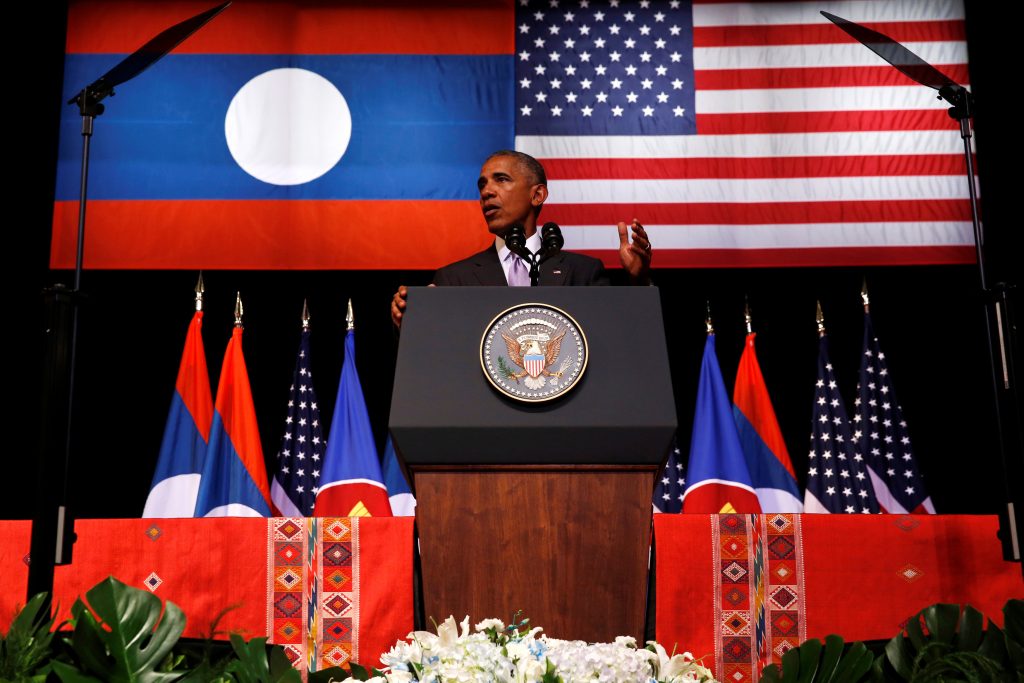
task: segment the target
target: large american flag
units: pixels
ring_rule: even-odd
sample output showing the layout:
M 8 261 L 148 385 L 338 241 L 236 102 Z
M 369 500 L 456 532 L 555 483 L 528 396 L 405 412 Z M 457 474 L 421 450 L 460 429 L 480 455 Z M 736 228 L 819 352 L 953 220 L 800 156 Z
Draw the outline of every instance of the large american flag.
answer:
M 310 329 L 304 325 L 292 383 L 290 387 L 284 433 L 278 455 L 278 469 L 272 485 L 272 498 L 280 513 L 286 516 L 312 517 L 326 445 L 323 438 L 316 394 L 314 390 L 310 368 Z
M 936 513 L 912 453 L 908 428 L 895 392 L 885 356 L 874 333 L 870 313 L 865 311 L 864 326 L 864 348 L 862 353 L 854 429 L 854 439 L 869 468 L 869 472 L 882 511 L 890 513 Z
M 856 447 L 846 409 L 838 388 L 828 350 L 828 336 L 822 333 L 819 343 L 818 374 L 815 386 L 815 399 L 812 414 L 812 430 L 810 442 L 809 464 L 803 511 L 811 513 L 876 513 L 880 511 L 865 461 Z
M 968 83 L 962 0 L 923 0 L 735 3 L 688 1 L 516 0 L 516 147 L 542 160 L 550 179 L 546 218 L 561 223 L 568 248 L 592 252 L 615 264 L 615 222 L 637 218 L 646 225 L 656 249 L 655 266 L 722 266 L 845 265 L 972 262 L 974 257 L 963 149 L 957 128 L 931 90 L 909 80 L 819 14 L 823 9 L 891 36 L 959 83 Z

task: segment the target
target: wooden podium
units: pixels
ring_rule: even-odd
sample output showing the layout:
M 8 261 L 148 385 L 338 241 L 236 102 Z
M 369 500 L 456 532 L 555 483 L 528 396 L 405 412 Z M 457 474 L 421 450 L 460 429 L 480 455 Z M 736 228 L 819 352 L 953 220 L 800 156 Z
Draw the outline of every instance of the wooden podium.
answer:
M 537 288 L 411 288 L 399 352 L 390 424 L 395 446 L 410 472 L 417 503 L 425 618 L 500 618 L 508 623 L 517 612 L 555 637 L 604 642 L 624 633 L 642 639 L 644 629 L 654 478 L 670 447 L 676 421 L 658 290 L 652 287 Z M 504 310 L 523 303 L 545 303 L 565 311 L 578 322 L 588 340 L 589 362 L 583 377 L 570 392 L 548 403 L 525 404 L 503 396 L 489 384 L 480 366 L 480 342 L 489 323 Z

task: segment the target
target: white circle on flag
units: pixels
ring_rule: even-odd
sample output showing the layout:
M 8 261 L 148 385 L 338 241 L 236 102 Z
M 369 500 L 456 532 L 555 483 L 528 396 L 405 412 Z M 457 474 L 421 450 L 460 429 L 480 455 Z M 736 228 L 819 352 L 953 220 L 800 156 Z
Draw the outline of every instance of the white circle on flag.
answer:
M 309 70 L 296 68 L 282 68 L 265 72 L 248 81 L 234 96 L 228 108 L 225 120 L 225 136 L 231 155 L 241 168 L 256 179 L 275 185 L 297 185 L 309 182 L 323 175 L 336 165 L 346 151 L 351 137 L 352 121 L 347 102 L 339 90 L 324 77 Z

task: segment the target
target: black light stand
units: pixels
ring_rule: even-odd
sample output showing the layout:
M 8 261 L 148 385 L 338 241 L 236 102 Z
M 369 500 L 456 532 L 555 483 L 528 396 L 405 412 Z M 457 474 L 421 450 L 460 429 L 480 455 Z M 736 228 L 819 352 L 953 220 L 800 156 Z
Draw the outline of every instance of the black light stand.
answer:
M 33 516 L 27 597 L 44 592 L 52 597 L 54 566 L 71 563 L 74 538 L 74 519 L 70 509 L 69 473 L 72 456 L 71 431 L 75 390 L 74 386 L 79 309 L 82 300 L 81 285 L 83 265 L 90 146 L 95 118 L 104 112 L 103 98 L 115 94 L 113 88 L 133 78 L 163 57 L 227 7 L 231 2 L 224 3 L 166 29 L 126 58 L 68 102 L 79 106 L 83 139 L 76 258 L 73 290 L 59 283 L 44 290 L 45 320 L 43 386 L 36 504 Z M 42 612 L 50 612 L 49 597 Z
M 973 156 L 971 150 L 971 119 L 974 107 L 971 93 L 903 46 L 885 35 L 822 10 L 824 16 L 897 69 L 920 84 L 938 91 L 938 97 L 952 105 L 948 112 L 950 117 L 958 121 L 963 142 L 977 261 L 981 290 L 985 298 L 985 316 L 997 432 L 1006 502 L 1000 514 L 1000 535 L 1005 560 L 1021 562 L 1024 525 L 1024 465 L 1024 442 L 1022 436 L 1020 404 L 1014 366 L 1014 352 L 1018 350 L 1012 305 L 1013 285 L 1002 282 L 989 287 L 985 263 L 984 236 L 979 216 Z

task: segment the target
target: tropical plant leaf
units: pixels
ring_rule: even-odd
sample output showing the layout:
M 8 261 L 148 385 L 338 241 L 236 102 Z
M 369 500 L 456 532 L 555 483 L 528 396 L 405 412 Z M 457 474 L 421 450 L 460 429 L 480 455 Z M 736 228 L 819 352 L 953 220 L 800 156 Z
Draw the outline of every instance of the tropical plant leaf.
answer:
M 0 680 L 23 681 L 43 681 L 50 670 L 51 647 L 54 636 L 53 627 L 56 620 L 47 613 L 42 611 L 48 595 L 44 592 L 36 595 L 29 599 L 13 618 L 7 634 L 0 639 Z
M 1024 600 L 1016 599 L 1009 599 L 1003 607 L 1004 621 L 1004 630 L 1005 644 L 1009 661 L 1019 677 L 1024 675 Z
M 998 627 L 989 620 L 986 626 L 984 615 L 973 607 L 939 603 L 928 607 L 909 619 L 903 632 L 897 634 L 885 647 L 885 662 L 875 663 L 874 674 L 876 680 L 901 680 L 919 683 L 947 680 L 965 680 L 975 682 L 1005 679 L 1015 680 L 1007 674 L 1009 641 Z M 922 621 L 927 632 L 922 629 Z
M 928 642 L 928 638 L 925 634 L 921 625 L 922 617 L 920 612 L 908 620 L 905 627 L 906 632 L 915 652 L 919 652 L 925 648 Z
M 898 634 L 885 645 L 885 656 L 887 660 L 900 679 L 909 681 L 913 675 L 914 667 L 915 655 L 911 645 L 909 639 L 903 637 L 902 634 Z M 915 615 L 914 620 L 918 617 Z
M 273 646 L 268 657 L 265 637 L 251 639 L 248 643 L 238 634 L 231 634 L 230 641 L 233 649 L 238 659 L 230 664 L 227 669 L 240 683 L 301 683 L 302 679 L 298 671 L 292 668 L 283 649 L 279 646 Z
M 922 611 L 925 623 L 934 642 L 952 645 L 954 640 L 961 610 L 960 605 L 944 603 L 937 603 Z
M 856 683 L 864 679 L 872 667 L 875 658 L 862 643 L 854 643 L 846 654 L 842 656 L 844 641 L 839 635 L 828 635 L 824 645 L 818 639 L 811 639 L 788 651 L 782 656 L 781 667 L 774 664 L 765 667 L 761 674 L 761 683 Z
M 957 650 L 976 652 L 982 640 L 984 631 L 984 615 L 972 606 L 966 605 L 960 615 L 957 641 Z
M 72 607 L 75 626 L 70 645 L 80 666 L 55 662 L 54 669 L 64 683 L 100 680 L 110 683 L 161 683 L 173 681 L 182 675 L 177 672 L 160 672 L 159 667 L 181 636 L 185 625 L 184 613 L 173 603 L 168 601 L 161 617 L 162 606 L 160 599 L 146 591 L 128 586 L 109 576 L 87 592 L 88 607 L 80 598 Z
M 349 672 L 340 667 L 332 667 L 308 673 L 308 683 L 326 683 L 343 681 L 349 677 Z
M 350 662 L 351 677 L 361 681 L 366 681 L 371 677 L 369 671 L 364 667 L 355 662 Z
M 1007 661 L 1007 643 L 1003 633 L 997 625 L 989 621 L 983 640 L 978 649 L 978 653 L 994 661 L 1005 668 Z
M 797 679 L 797 683 L 810 683 L 815 680 L 815 674 L 818 669 L 818 665 L 822 649 L 822 645 L 820 641 L 816 639 L 812 639 L 801 644 L 796 650 L 799 651 L 799 667 Z
M 818 680 L 822 683 L 828 683 L 833 680 L 842 653 L 844 642 L 842 638 L 836 635 L 830 635 L 826 637 L 824 652 L 819 669 Z
M 781 680 L 785 683 L 796 683 L 800 670 L 800 648 L 802 645 L 785 652 L 781 660 Z
M 871 669 L 875 657 L 862 642 L 855 642 L 840 661 L 836 670 L 835 683 L 855 683 L 863 679 Z

